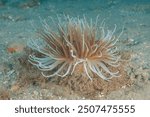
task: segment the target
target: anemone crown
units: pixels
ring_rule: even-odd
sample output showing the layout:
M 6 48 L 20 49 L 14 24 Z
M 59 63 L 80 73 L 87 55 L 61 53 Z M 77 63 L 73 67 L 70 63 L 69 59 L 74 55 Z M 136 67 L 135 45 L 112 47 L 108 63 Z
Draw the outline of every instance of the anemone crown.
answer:
M 92 80 L 93 76 L 96 75 L 105 80 L 108 80 L 114 77 L 119 77 L 119 71 L 112 72 L 110 68 L 112 67 L 116 69 L 119 65 L 120 56 L 118 56 L 116 44 L 121 34 L 117 37 L 113 35 L 116 29 L 116 24 L 112 31 L 108 30 L 107 29 L 107 34 L 103 26 L 98 26 L 97 23 L 97 19 L 95 23 L 92 22 L 92 19 L 90 23 L 84 18 L 82 19 L 73 20 L 75 19 L 68 18 L 66 23 L 64 24 L 66 25 L 61 25 L 61 22 L 58 22 L 57 25 L 58 32 L 57 33 L 53 31 L 52 30 L 48 25 L 49 24 L 45 24 L 44 28 L 40 33 L 39 31 L 40 37 L 41 39 L 34 40 L 32 39 L 29 41 L 28 46 L 35 51 L 36 51 L 37 54 L 33 54 L 29 55 L 29 62 L 34 65 L 40 70 L 42 71 L 42 75 L 45 77 L 50 77 L 59 76 L 64 77 L 70 74 L 73 74 L 76 69 L 76 67 L 81 65 L 84 71 L 88 78 Z

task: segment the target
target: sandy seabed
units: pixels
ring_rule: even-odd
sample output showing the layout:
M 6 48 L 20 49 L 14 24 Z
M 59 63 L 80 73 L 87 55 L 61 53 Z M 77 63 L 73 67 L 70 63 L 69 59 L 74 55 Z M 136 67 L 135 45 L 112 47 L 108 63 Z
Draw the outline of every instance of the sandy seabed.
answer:
M 61 1 L 52 2 L 36 0 L 24 0 L 21 2 L 5 2 L 0 0 L 0 99 L 68 99 L 150 99 L 150 54 L 150 32 L 150 2 L 146 3 L 122 3 L 121 0 L 108 1 L 100 4 L 100 1 L 95 1 L 91 4 L 90 2 L 85 3 L 78 0 L 75 4 L 74 1 Z M 118 25 L 117 29 L 116 34 L 118 34 L 124 25 L 124 32 L 118 43 L 118 46 L 123 59 L 127 61 L 122 69 L 124 75 L 119 78 L 115 78 L 108 82 L 100 79 L 96 78 L 91 83 L 87 78 L 77 74 L 63 78 L 56 77 L 51 79 L 47 79 L 43 77 L 38 69 L 28 63 L 28 51 L 26 48 L 26 44 L 29 39 L 33 38 L 37 38 L 36 33 L 36 29 L 41 28 L 41 19 L 49 20 L 49 16 L 55 18 L 57 13 L 59 17 L 63 17 L 63 14 L 67 14 L 73 17 L 81 16 L 85 15 L 87 19 L 94 18 L 98 15 L 100 15 L 101 21 L 105 19 L 106 24 L 111 30 L 115 23 Z

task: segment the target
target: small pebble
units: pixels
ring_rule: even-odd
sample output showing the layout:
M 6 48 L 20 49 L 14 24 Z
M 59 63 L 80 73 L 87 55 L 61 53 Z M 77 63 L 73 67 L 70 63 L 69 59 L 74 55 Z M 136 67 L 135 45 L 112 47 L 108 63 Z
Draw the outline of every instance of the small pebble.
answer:
M 11 91 L 14 92 L 18 91 L 20 88 L 20 86 L 18 85 L 14 85 L 11 87 Z
M 34 91 L 33 94 L 37 96 L 38 94 L 39 96 L 39 92 L 38 91 Z

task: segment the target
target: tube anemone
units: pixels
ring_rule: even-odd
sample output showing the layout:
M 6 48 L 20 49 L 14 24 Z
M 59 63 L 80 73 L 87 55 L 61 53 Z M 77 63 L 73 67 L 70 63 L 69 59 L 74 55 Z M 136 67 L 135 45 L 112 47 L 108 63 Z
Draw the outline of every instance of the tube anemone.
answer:
M 76 20 L 69 18 L 67 18 L 67 22 L 63 25 L 59 21 L 57 25 L 58 32 L 54 32 L 51 28 L 49 28 L 47 24 L 46 24 L 44 28 L 40 33 L 39 31 L 40 37 L 41 39 L 34 40 L 32 39 L 28 42 L 28 46 L 38 54 L 33 54 L 29 55 L 29 62 L 34 65 L 40 70 L 42 71 L 42 75 L 49 78 L 50 77 L 59 76 L 64 77 L 68 75 L 72 75 L 75 71 L 77 66 L 82 66 L 83 69 L 88 78 L 92 80 L 93 76 L 96 75 L 101 78 L 105 80 L 108 80 L 114 77 L 119 77 L 119 71 L 112 71 L 111 68 L 117 68 L 119 65 L 120 56 L 117 53 L 118 49 L 117 51 L 116 43 L 122 33 L 122 31 L 118 37 L 113 36 L 116 29 L 116 24 L 115 27 L 112 31 L 110 30 L 105 31 L 103 26 L 98 27 L 97 22 L 98 18 L 95 23 L 90 22 L 89 24 L 85 18 Z

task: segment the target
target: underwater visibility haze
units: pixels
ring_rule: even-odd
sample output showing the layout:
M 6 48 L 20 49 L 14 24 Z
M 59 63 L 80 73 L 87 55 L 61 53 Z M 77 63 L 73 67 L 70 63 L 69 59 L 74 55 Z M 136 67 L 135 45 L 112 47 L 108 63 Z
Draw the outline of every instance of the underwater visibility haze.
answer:
M 128 99 L 150 99 L 150 48 L 150 0 L 0 0 L 0 99 L 58 99 Z

